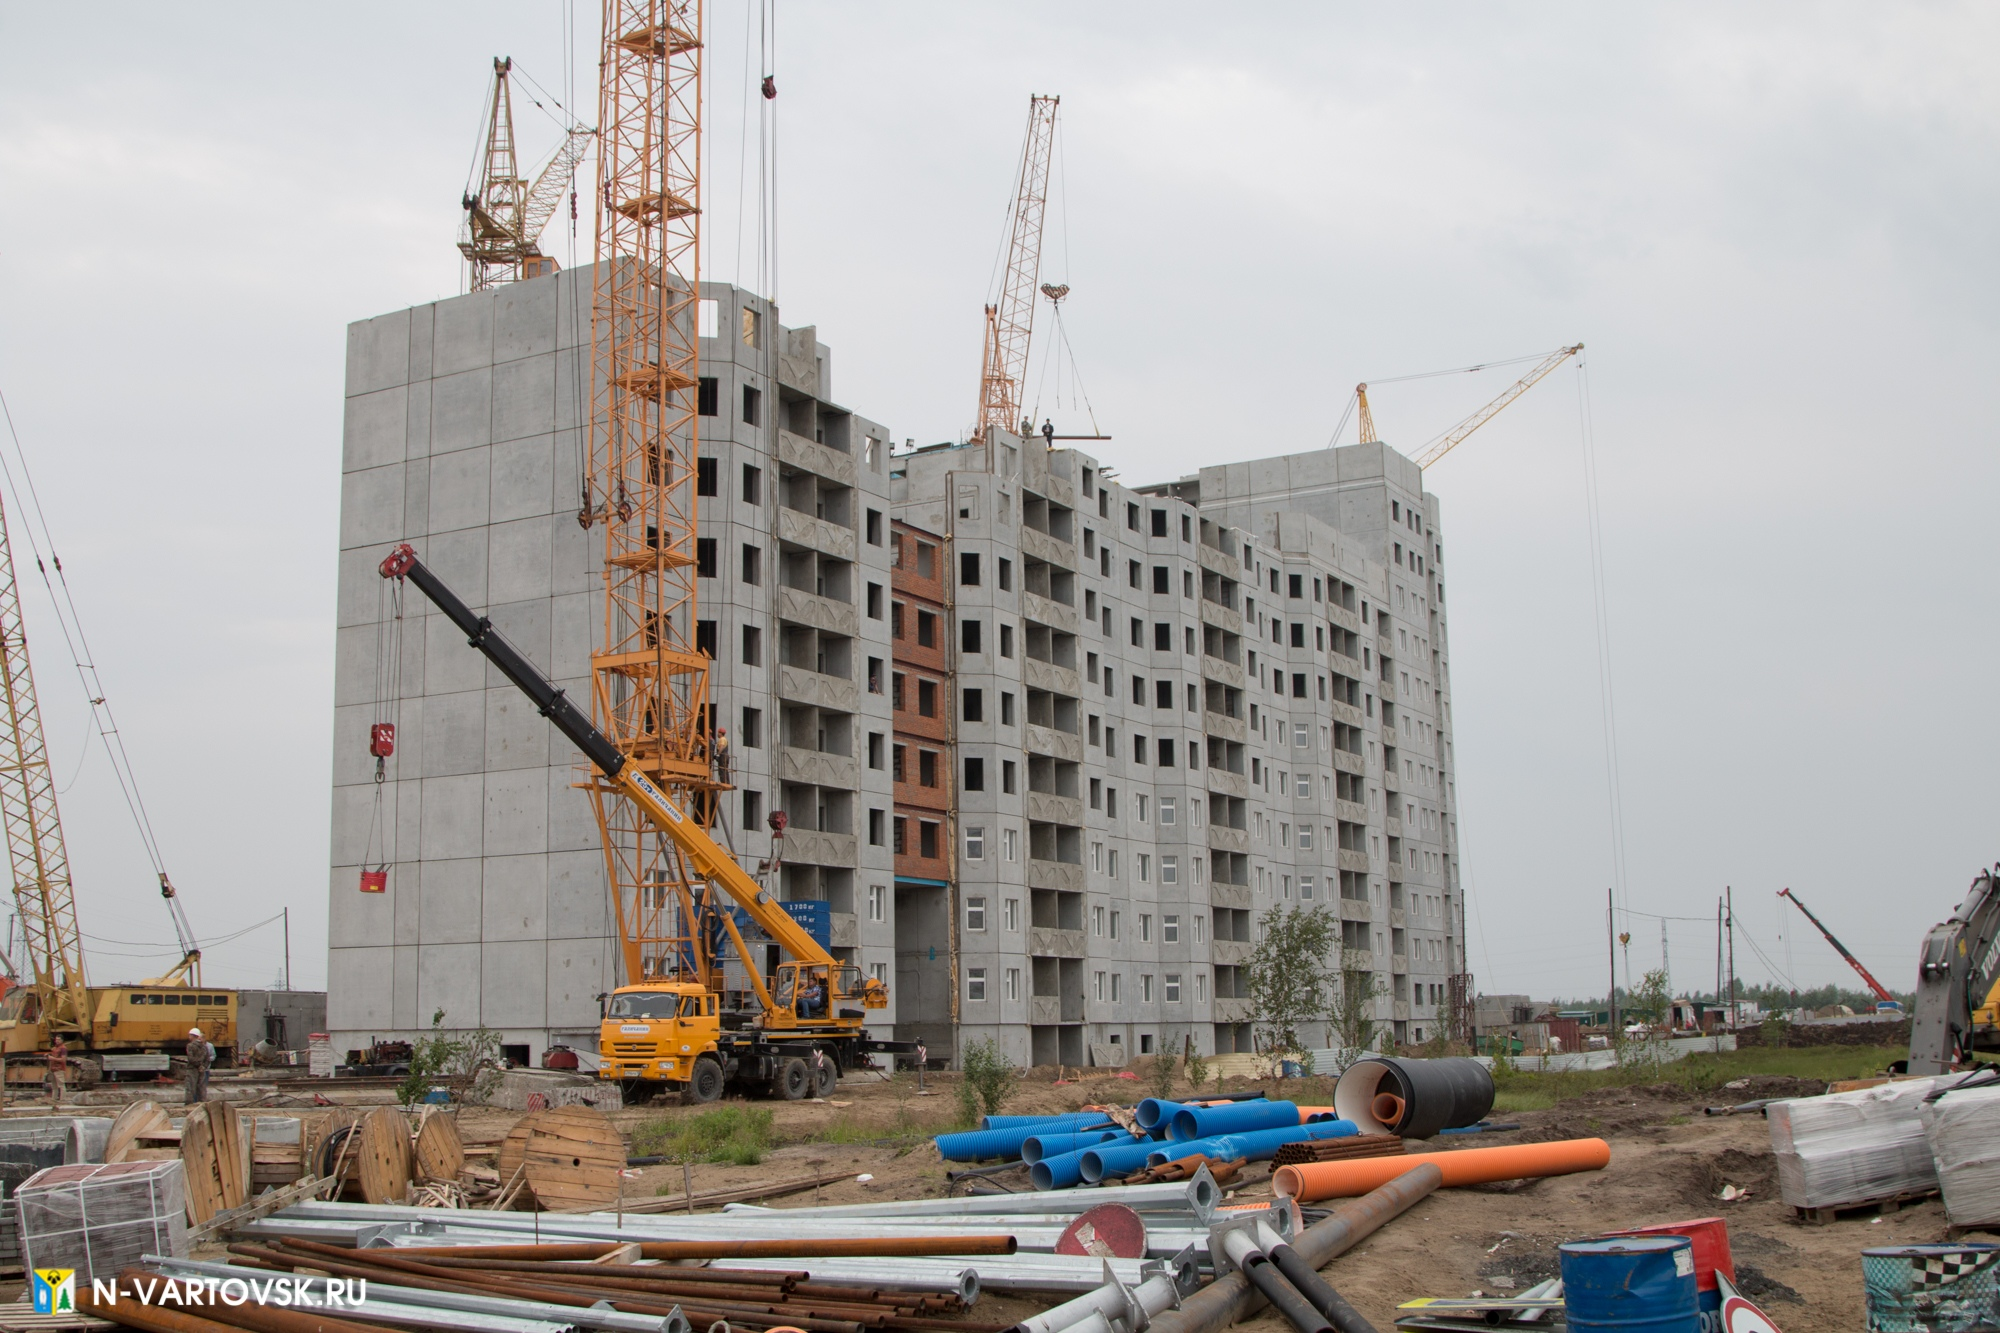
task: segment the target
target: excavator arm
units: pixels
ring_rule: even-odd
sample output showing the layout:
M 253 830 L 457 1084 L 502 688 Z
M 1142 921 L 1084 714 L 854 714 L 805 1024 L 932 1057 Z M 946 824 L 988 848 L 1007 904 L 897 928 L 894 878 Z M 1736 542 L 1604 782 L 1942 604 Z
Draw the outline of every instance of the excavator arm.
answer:
M 421 562 L 408 543 L 399 545 L 379 566 L 383 578 L 403 579 L 414 585 L 468 636 L 468 641 L 535 704 L 539 711 L 586 756 L 602 775 L 645 811 L 651 822 L 677 845 L 694 875 L 714 882 L 790 956 L 803 962 L 833 968 L 841 966 L 702 826 L 678 807 L 610 741 L 568 697 L 495 630 L 488 618 L 477 615 Z
M 2000 866 L 1980 872 L 1950 919 L 1931 928 L 1923 943 L 1913 1019 L 1909 1072 L 1913 1074 L 1944 1074 L 1973 1059 L 1974 1011 L 2000 981 L 2000 887 Z

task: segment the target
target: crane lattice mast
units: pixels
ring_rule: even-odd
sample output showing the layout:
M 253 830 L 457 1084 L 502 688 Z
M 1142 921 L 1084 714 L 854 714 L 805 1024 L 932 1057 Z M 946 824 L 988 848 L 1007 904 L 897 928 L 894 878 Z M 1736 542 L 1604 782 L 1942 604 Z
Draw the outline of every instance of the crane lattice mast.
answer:
M 7 711 L 0 735 L 0 822 L 4 827 L 18 915 L 41 1009 L 41 1021 L 54 1031 L 82 1029 L 88 1012 L 81 937 L 63 836 L 32 675 L 21 602 L 4 511 L 0 508 L 0 699 Z
M 993 428 L 1024 433 L 1021 416 L 1022 387 L 1026 379 L 1051 153 L 1059 96 L 1031 96 L 1028 124 L 1011 218 L 1012 226 L 998 303 L 987 305 L 976 438 L 990 443 Z
M 540 252 L 539 239 L 558 206 L 595 133 L 586 127 L 571 126 L 558 150 L 531 184 L 519 171 L 511 109 L 511 57 L 494 59 L 494 81 L 488 104 L 487 131 L 477 191 L 462 199 L 465 218 L 458 245 L 469 266 L 469 290 L 476 291 L 554 271 L 554 261 Z
M 599 99 L 599 176 L 593 314 L 593 398 L 587 487 L 579 521 L 603 526 L 605 595 L 601 650 L 593 655 L 593 720 L 625 756 L 705 824 L 713 823 L 715 790 L 708 723 L 708 658 L 696 647 L 696 492 L 703 0 L 605 0 Z M 709 962 L 695 929 L 694 884 L 673 845 L 618 786 L 601 781 L 591 788 L 618 914 L 625 979 L 630 982 Z

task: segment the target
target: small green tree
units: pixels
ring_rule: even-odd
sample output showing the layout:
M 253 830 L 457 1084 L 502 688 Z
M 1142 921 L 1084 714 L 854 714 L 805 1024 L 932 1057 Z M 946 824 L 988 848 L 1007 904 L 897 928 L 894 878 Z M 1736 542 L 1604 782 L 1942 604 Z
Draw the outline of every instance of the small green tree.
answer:
M 498 1080 L 500 1034 L 483 1026 L 469 1030 L 446 1030 L 441 1026 L 446 1012 L 441 1007 L 434 1012 L 429 1033 L 415 1041 L 408 1074 L 397 1089 L 397 1098 L 406 1108 L 414 1105 L 425 1096 L 438 1076 L 469 1077 L 475 1099 L 486 1094 Z
M 1209 1068 L 1207 1060 L 1203 1057 L 1198 1048 L 1190 1048 L 1185 1060 L 1185 1075 L 1192 1088 L 1198 1091 L 1208 1078 Z
M 1322 905 L 1288 911 L 1280 904 L 1271 908 L 1262 920 L 1262 935 L 1250 960 L 1248 984 L 1252 1020 L 1261 1028 L 1266 1048 L 1273 1053 L 1300 1053 L 1304 1049 L 1301 1030 L 1307 1023 L 1324 1020 L 1334 996 L 1338 972 L 1328 961 L 1330 955 L 1337 960 L 1341 943 L 1339 921 Z
M 1357 1051 L 1370 1049 L 1380 1022 L 1374 1015 L 1374 1001 L 1388 990 L 1375 974 L 1357 969 L 1342 968 L 1339 989 L 1331 1010 L 1331 1024 L 1344 1051 Z
M 1664 1024 L 1669 1020 L 1672 999 L 1667 972 L 1661 968 L 1646 973 L 1636 991 L 1628 995 L 1627 1002 L 1630 1011 L 1656 1025 Z
M 962 1088 L 971 1089 L 985 1115 L 997 1114 L 1019 1076 L 1019 1071 L 991 1036 L 966 1045 L 961 1060 Z

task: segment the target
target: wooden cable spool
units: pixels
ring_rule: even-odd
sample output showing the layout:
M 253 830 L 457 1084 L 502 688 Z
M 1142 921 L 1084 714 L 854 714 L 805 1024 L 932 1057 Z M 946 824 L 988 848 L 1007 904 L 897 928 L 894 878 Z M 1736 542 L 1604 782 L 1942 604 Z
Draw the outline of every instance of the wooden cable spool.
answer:
M 465 1152 L 455 1116 L 434 1111 L 424 1116 L 414 1140 L 415 1175 L 426 1181 L 455 1181 L 464 1165 Z
M 527 1184 L 540 1208 L 555 1211 L 589 1209 L 613 1203 L 619 1195 L 620 1175 L 627 1161 L 623 1137 L 602 1112 L 588 1106 L 569 1106 L 533 1113 L 522 1122 L 527 1128 L 521 1159 Z M 515 1137 L 511 1134 L 502 1149 L 501 1164 L 503 1179 L 508 1172 L 507 1150 Z
M 188 1111 L 183 1126 L 180 1152 L 184 1166 L 189 1220 L 198 1226 L 205 1223 L 217 1213 L 241 1206 L 248 1199 L 248 1167 L 241 1119 L 234 1105 L 213 1100 L 199 1104 Z
M 150 1099 L 131 1102 L 118 1113 L 109 1131 L 104 1159 L 107 1164 L 127 1161 L 138 1140 L 172 1131 L 171 1121 L 166 1111 Z
M 384 1106 L 371 1109 L 360 1123 L 359 1140 L 352 1154 L 358 1161 L 358 1179 L 363 1199 L 370 1204 L 401 1204 L 408 1198 L 411 1184 L 411 1141 L 407 1119 L 398 1109 Z

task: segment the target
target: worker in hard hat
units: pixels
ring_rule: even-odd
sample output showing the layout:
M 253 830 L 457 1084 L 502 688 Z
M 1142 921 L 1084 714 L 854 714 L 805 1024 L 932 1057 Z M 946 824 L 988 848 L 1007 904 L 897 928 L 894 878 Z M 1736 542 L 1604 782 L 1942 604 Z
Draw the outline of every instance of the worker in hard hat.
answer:
M 195 1027 L 190 1029 L 185 1049 L 187 1072 L 186 1103 L 194 1105 L 206 1100 L 208 1077 L 214 1051 L 200 1029 Z

